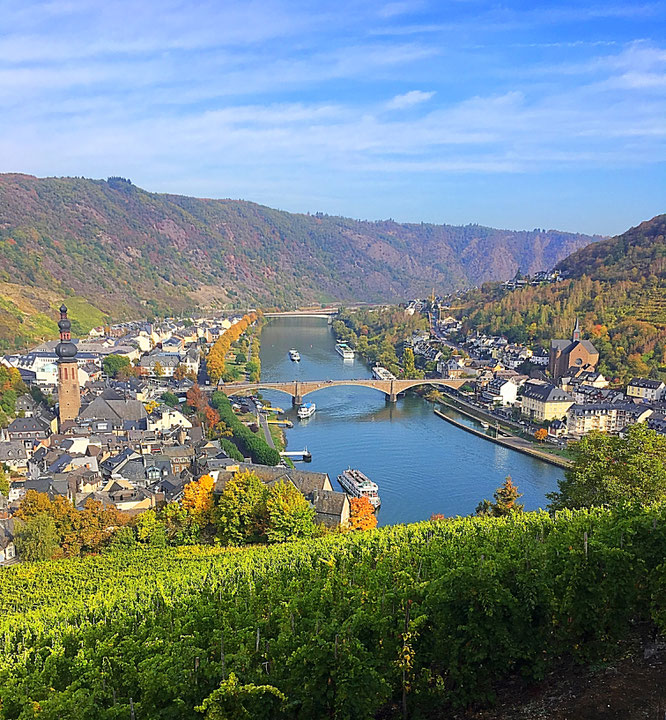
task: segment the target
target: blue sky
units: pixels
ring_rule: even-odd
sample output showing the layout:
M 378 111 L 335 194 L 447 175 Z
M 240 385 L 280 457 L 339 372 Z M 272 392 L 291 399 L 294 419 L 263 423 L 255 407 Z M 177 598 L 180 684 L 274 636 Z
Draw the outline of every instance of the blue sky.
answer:
M 666 2 L 489 2 L 473 0 L 382 2 L 271 0 L 217 1 L 127 0 L 0 0 L 0 171 L 95 177 L 121 175 L 150 190 L 214 197 L 242 198 L 293 211 L 319 211 L 361 218 L 481 224 L 510 228 L 540 227 L 613 234 L 666 210 Z

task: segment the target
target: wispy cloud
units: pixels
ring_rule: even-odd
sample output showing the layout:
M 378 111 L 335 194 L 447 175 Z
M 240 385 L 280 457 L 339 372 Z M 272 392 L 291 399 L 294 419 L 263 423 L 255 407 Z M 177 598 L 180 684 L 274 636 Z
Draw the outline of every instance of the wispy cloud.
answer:
M 435 95 L 435 91 L 430 91 L 426 92 L 418 90 L 413 90 L 406 93 L 397 95 L 386 105 L 390 109 L 405 109 L 420 104 L 429 100 Z
M 128 175 L 151 188 L 248 197 L 288 207 L 296 196 L 311 210 L 307 199 L 336 198 L 338 212 L 355 206 L 360 195 L 380 214 L 395 214 L 375 188 L 394 183 L 398 203 L 452 177 L 492 178 L 571 173 L 577 184 L 584 172 L 666 167 L 666 32 L 666 9 L 663 3 L 566 5 L 552 1 L 529 7 L 510 1 L 499 6 L 486 0 L 447 3 L 445 11 L 437 3 L 340 0 L 313 5 L 305 0 L 196 0 L 149 0 L 138 4 L 130 0 L 101 4 L 93 0 L 4 0 L 0 58 L 0 169 L 50 174 Z M 493 187 L 501 198 L 506 191 L 501 183 Z

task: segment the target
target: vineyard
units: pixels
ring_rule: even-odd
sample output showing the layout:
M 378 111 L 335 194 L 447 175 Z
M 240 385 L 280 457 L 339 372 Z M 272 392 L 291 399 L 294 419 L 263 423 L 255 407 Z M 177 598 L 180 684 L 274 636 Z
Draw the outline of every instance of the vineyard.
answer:
M 644 508 L 561 512 L 555 519 L 543 512 L 498 519 L 474 518 L 433 521 L 276 546 L 232 550 L 196 547 L 136 551 L 7 568 L 0 576 L 2 655 L 0 662 L 0 718 L 84 719 L 231 718 L 275 719 L 396 717 L 425 718 L 445 707 L 492 702 L 496 686 L 511 673 L 538 681 L 563 654 L 580 662 L 602 661 L 636 621 L 651 620 L 666 630 L 666 505 Z

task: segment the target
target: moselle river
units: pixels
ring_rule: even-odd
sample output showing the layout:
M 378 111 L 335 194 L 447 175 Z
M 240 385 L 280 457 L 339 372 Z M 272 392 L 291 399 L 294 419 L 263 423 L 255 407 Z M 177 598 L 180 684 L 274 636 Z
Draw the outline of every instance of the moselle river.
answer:
M 484 440 L 451 425 L 434 414 L 432 404 L 413 394 L 408 394 L 393 404 L 388 403 L 382 393 L 369 388 L 341 386 L 323 389 L 307 396 L 306 401 L 316 402 L 316 414 L 307 420 L 299 420 L 288 395 L 275 391 L 262 391 L 263 396 L 285 410 L 294 423 L 294 428 L 285 430 L 289 449 L 300 450 L 306 447 L 312 454 L 312 462 L 302 467 L 328 473 L 335 488 L 339 489 L 336 478 L 348 466 L 360 469 L 379 485 L 382 505 L 378 518 L 381 525 L 423 520 L 436 513 L 452 516 L 472 513 L 481 498 L 489 498 L 507 475 L 511 475 L 523 496 L 521 500 L 529 511 L 546 506 L 545 494 L 555 489 L 563 473 L 561 469 Z M 372 373 L 362 360 L 345 361 L 336 352 L 334 334 L 324 319 L 272 319 L 263 329 L 261 339 L 261 376 L 264 381 L 355 379 L 372 377 Z M 292 346 L 299 350 L 301 362 L 291 362 L 287 353 Z M 457 420 L 475 424 L 462 415 L 451 412 Z

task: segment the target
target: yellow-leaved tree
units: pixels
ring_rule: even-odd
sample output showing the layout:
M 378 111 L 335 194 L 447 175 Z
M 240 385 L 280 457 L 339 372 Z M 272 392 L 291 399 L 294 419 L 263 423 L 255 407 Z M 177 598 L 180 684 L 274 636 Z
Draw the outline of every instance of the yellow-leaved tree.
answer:
M 196 522 L 202 527 L 210 523 L 213 505 L 213 491 L 215 484 L 215 480 L 207 474 L 202 476 L 198 479 L 187 484 L 184 489 L 183 494 L 182 506 L 192 518 Z

